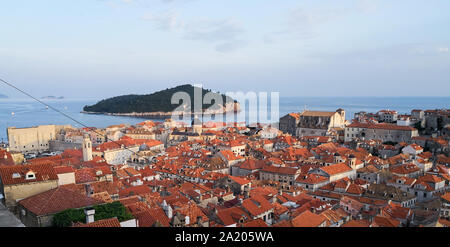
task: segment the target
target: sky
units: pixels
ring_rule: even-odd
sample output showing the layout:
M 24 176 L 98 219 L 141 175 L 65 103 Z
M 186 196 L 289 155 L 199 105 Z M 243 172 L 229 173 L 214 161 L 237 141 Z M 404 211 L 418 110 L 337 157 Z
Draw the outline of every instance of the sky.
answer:
M 52 95 L 72 98 L 93 97 L 108 97 L 126 94 L 145 94 L 186 83 L 201 84 L 206 88 L 221 92 L 280 92 L 280 97 L 305 96 L 450 96 L 450 0 L 339 0 L 244 0 L 50 0 L 9 1 L 3 0 L 0 5 L 0 77 L 38 97 Z M 0 93 L 14 97 L 18 93 L 0 84 Z

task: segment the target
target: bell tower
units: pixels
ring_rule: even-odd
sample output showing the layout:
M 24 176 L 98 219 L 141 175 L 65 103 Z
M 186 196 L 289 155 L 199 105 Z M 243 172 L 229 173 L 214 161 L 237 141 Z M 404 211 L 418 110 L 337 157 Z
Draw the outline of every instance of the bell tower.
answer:
M 83 145 L 82 149 L 83 153 L 83 160 L 84 162 L 92 160 L 93 156 L 92 155 L 92 143 L 88 134 L 85 134 L 83 140 Z

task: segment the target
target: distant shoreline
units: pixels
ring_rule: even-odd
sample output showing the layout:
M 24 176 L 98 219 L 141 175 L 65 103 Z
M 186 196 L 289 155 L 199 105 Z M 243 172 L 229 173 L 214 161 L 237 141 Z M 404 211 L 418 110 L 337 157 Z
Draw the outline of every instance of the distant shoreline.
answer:
M 97 112 L 81 111 L 80 113 L 84 114 L 99 115 L 113 116 L 126 117 L 142 118 L 155 119 L 166 119 L 171 118 L 173 114 L 175 114 L 179 116 L 183 116 L 184 112 L 155 112 L 135 113 L 137 112 L 129 113 L 115 113 Z M 231 113 L 235 114 L 240 112 L 239 111 L 232 111 L 216 113 L 191 113 L 192 118 L 196 115 L 208 116 L 217 115 L 223 115 Z

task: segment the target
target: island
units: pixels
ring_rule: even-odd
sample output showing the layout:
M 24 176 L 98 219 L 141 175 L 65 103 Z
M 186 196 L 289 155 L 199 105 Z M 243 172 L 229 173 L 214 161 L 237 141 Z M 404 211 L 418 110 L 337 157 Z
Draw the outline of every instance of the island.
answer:
M 0 95 L 0 99 L 4 99 L 8 98 L 8 96 L 1 94 Z
M 134 95 L 136 94 L 119 96 L 102 100 L 93 105 L 84 107 L 82 113 L 93 114 L 102 114 L 118 116 L 149 117 L 157 118 L 161 117 L 163 118 L 171 116 L 181 104 L 172 104 L 171 101 L 173 95 L 178 92 L 185 92 L 190 96 L 192 113 L 197 115 L 201 112 L 193 112 L 194 106 L 194 85 L 186 84 L 172 88 L 159 91 L 151 94 L 141 95 Z M 201 114 L 205 115 L 220 114 L 231 112 L 236 112 L 240 111 L 240 107 L 239 102 L 223 94 L 217 93 L 207 89 L 201 88 L 203 97 L 208 93 L 212 93 L 216 97 L 222 97 L 222 104 L 215 104 L 214 99 L 211 104 L 203 104 Z

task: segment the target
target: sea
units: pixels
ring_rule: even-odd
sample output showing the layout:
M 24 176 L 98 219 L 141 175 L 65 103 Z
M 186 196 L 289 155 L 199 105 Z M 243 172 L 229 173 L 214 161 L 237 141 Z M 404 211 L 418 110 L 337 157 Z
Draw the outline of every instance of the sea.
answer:
M 278 117 L 281 117 L 288 113 L 295 112 L 300 112 L 304 110 L 327 111 L 334 111 L 342 107 L 346 112 L 346 119 L 351 120 L 356 112 L 364 111 L 369 112 L 376 112 L 384 109 L 395 110 L 402 114 L 410 114 L 411 110 L 416 109 L 449 109 L 450 105 L 450 97 L 279 97 Z M 40 125 L 53 124 L 61 125 L 70 124 L 75 127 L 83 127 L 78 123 L 32 99 L 28 99 L 6 98 L 7 99 L 0 99 L 0 138 L 2 142 L 7 142 L 7 127 L 14 127 L 20 128 Z M 124 123 L 135 124 L 143 121 L 146 119 L 120 116 L 98 115 L 81 113 L 84 106 L 94 104 L 102 99 L 90 98 L 68 98 L 66 99 L 54 99 L 42 100 L 47 104 L 72 117 L 85 126 L 102 128 L 112 125 Z M 250 122 L 251 116 L 257 114 L 254 112 L 246 115 L 247 122 Z M 154 121 L 164 121 L 161 119 L 151 119 Z M 270 120 L 270 113 L 268 113 L 270 122 L 275 122 Z M 214 118 L 204 120 L 210 120 L 214 120 Z M 270 112 L 270 104 L 268 108 Z

